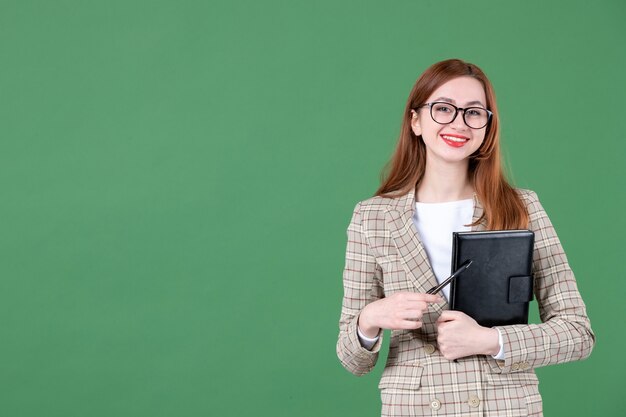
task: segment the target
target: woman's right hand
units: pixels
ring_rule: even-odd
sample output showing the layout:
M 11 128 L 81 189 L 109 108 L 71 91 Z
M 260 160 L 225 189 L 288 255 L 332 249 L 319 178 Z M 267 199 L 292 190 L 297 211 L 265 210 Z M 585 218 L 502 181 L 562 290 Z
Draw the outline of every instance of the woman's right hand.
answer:
M 407 292 L 397 292 L 388 297 L 380 299 L 367 305 L 361 312 L 358 321 L 358 325 L 361 333 L 367 337 L 374 338 L 379 332 L 381 328 L 394 330 L 409 329 L 418 329 L 423 325 L 421 319 L 431 303 L 440 303 L 444 301 L 442 297 L 435 294 L 431 294 Z

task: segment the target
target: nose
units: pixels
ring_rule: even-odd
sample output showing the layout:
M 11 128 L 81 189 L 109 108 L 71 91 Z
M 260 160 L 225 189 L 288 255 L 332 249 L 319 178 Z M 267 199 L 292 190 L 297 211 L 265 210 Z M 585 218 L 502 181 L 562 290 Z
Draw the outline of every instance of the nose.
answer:
M 454 118 L 450 123 L 451 126 L 456 129 L 463 129 L 463 130 L 467 127 L 464 120 L 463 113 L 462 115 L 463 110 L 458 110 Z

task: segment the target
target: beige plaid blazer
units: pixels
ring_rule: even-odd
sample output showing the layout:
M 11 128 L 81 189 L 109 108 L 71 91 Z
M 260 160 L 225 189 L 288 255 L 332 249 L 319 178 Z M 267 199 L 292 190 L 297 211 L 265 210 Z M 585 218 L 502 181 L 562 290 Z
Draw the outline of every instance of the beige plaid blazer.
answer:
M 591 352 L 595 338 L 574 278 L 559 240 L 551 223 L 534 192 L 526 190 L 518 190 L 526 204 L 530 217 L 530 228 L 535 234 L 533 269 L 535 292 L 542 324 L 519 325 L 498 327 L 502 334 L 507 360 L 499 361 L 484 355 L 463 358 L 455 362 L 445 359 L 437 349 L 436 320 L 443 310 L 449 308 L 447 304 L 432 305 L 423 318 L 423 327 L 417 330 L 392 331 L 387 362 L 380 381 L 383 416 L 542 416 L 542 403 L 534 368 L 541 366 L 586 358 Z M 348 240 L 343 278 L 344 291 L 337 348 L 337 354 L 343 366 L 355 375 L 362 375 L 372 370 L 376 363 L 381 345 L 382 337 L 370 351 L 362 347 L 357 337 L 357 322 L 360 311 L 369 303 L 398 291 L 425 292 L 437 283 L 412 220 L 415 208 L 414 192 L 398 198 L 375 197 L 357 204 L 348 231 Z M 483 211 L 479 201 L 475 197 L 474 222 L 480 217 Z M 472 230 L 485 230 L 484 225 L 479 225 Z

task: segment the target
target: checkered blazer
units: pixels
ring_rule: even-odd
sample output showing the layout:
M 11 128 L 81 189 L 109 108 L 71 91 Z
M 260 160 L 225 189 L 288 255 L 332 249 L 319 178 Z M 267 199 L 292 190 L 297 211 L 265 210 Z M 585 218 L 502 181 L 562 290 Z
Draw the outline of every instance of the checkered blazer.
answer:
M 534 289 L 542 324 L 499 326 L 503 338 L 506 361 L 496 360 L 489 356 L 477 355 L 460 359 L 456 362 L 445 359 L 437 349 L 436 321 L 442 311 L 450 307 L 446 304 L 433 304 L 423 317 L 423 325 L 420 329 L 392 331 L 387 362 L 380 381 L 383 416 L 535 416 L 542 415 L 542 403 L 534 368 L 541 366 L 583 359 L 591 353 L 595 338 L 573 275 L 553 226 L 533 191 L 517 190 L 528 208 L 530 219 L 529 229 L 536 233 L 533 260 Z M 357 322 L 360 311 L 369 303 L 399 291 L 424 292 L 438 284 L 412 221 L 415 208 L 414 192 L 398 198 L 373 197 L 356 205 L 348 231 L 348 240 L 343 278 L 344 291 L 337 348 L 338 357 L 345 368 L 356 375 L 362 375 L 372 370 L 376 363 L 381 345 L 382 336 L 371 351 L 362 347 L 357 337 Z M 479 201 L 475 198 L 473 222 L 484 212 Z M 484 224 L 480 224 L 471 230 L 485 230 Z

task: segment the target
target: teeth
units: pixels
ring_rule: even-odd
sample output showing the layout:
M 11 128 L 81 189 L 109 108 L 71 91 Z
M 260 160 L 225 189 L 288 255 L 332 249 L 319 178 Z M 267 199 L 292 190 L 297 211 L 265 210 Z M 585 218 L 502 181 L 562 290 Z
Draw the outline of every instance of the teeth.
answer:
M 447 140 L 449 140 L 455 142 L 465 142 L 469 139 L 466 139 L 455 137 L 444 135 L 441 136 Z

